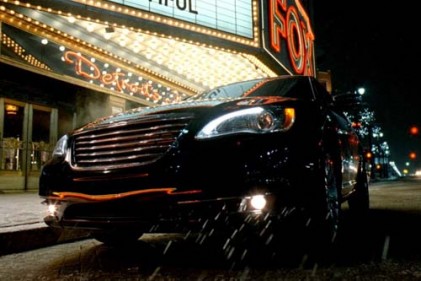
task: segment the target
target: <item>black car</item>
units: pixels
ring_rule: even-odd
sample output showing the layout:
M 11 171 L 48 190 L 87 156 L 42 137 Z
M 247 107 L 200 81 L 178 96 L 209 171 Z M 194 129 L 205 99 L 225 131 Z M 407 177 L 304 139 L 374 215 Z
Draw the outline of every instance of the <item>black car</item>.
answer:
M 140 108 L 99 119 L 65 135 L 58 141 L 51 160 L 44 166 L 40 178 L 39 194 L 51 211 L 44 221 L 51 227 L 87 229 L 98 240 L 108 244 L 135 242 L 144 232 L 163 232 L 201 231 L 219 224 L 242 224 L 260 219 L 267 228 L 268 220 L 282 228 L 282 222 L 290 219 L 318 233 L 315 237 L 331 240 L 337 232 L 340 219 L 341 204 L 347 201 L 350 210 L 360 214 L 369 208 L 369 195 L 366 171 L 360 142 L 350 123 L 333 98 L 313 76 L 282 76 L 241 82 L 219 87 L 195 96 L 176 104 Z

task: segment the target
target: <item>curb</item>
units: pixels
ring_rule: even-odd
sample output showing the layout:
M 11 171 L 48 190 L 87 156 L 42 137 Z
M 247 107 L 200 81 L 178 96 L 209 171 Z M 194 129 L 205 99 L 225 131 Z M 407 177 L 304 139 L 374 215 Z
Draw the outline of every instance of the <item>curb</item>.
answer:
M 90 233 L 86 231 L 78 230 L 70 230 L 54 229 L 47 226 L 11 232 L 0 233 L 0 256 L 15 253 L 31 250 L 63 243 L 71 242 L 79 240 L 91 238 Z

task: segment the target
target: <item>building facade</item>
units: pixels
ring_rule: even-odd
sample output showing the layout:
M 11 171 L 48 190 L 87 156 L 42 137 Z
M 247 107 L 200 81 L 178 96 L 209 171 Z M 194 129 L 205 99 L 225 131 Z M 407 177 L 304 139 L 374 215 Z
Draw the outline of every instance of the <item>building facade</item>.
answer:
M 38 176 L 44 163 L 48 160 L 57 139 L 67 131 L 99 117 L 140 106 L 152 106 L 177 102 L 197 93 L 220 85 L 243 80 L 281 75 L 307 75 L 316 76 L 314 53 L 314 34 L 312 29 L 310 1 L 286 0 L 117 0 L 110 1 L 84 0 L 38 0 L 16 1 L 0 0 L 0 182 L 0 193 L 38 189 Z

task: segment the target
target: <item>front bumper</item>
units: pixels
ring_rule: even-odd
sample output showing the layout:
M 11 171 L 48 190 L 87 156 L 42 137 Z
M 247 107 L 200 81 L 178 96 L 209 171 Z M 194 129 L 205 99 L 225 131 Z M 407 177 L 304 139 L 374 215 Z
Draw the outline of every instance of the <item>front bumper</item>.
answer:
M 56 206 L 45 220 L 48 225 L 56 227 L 81 228 L 94 230 L 133 229 L 140 229 L 144 232 L 171 230 L 169 231 L 182 231 L 200 228 L 205 222 L 224 215 L 230 219 L 236 217 L 242 220 L 249 215 L 255 216 L 276 215 L 283 212 L 284 208 L 302 206 L 309 200 L 307 196 L 312 188 L 311 181 L 315 166 L 309 163 L 310 148 L 293 149 L 285 138 L 271 138 L 267 137 L 257 142 L 250 138 L 246 138 L 236 141 L 232 139 L 213 142 L 190 143 L 179 145 L 167 152 L 166 156 L 151 165 L 136 168 L 115 170 L 85 171 L 74 169 L 68 161 L 53 162 L 44 166 L 40 180 L 39 194 L 49 206 Z M 244 199 L 256 194 L 270 194 L 272 205 L 258 213 L 244 207 Z
M 236 220 L 244 220 L 246 216 L 262 217 L 274 211 L 275 198 L 271 193 L 263 196 L 266 200 L 264 205 L 257 208 L 252 206 L 252 196 L 242 197 L 231 197 L 204 199 L 198 194 L 190 194 L 170 195 L 166 192 L 159 192 L 155 194 L 143 194 L 114 199 L 82 198 L 73 194 L 65 196 L 48 197 L 43 203 L 47 205 L 50 213 L 44 220 L 51 227 L 84 229 L 93 231 L 102 230 L 136 230 L 144 233 L 163 232 L 179 232 L 198 231 L 210 222 L 214 224 L 227 224 L 229 219 L 231 224 Z

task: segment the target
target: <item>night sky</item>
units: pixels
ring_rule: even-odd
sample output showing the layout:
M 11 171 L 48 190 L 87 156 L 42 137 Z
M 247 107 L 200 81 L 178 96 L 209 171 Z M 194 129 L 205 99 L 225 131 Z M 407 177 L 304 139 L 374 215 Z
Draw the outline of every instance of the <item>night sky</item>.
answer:
M 396 162 L 401 171 L 404 167 L 404 163 L 409 160 L 408 155 L 410 151 L 416 151 L 419 159 L 421 155 L 421 136 L 413 137 L 408 134 L 409 127 L 414 124 L 421 127 L 421 75 L 420 59 L 421 51 L 419 40 L 421 35 L 419 20 L 421 16 L 415 7 L 408 7 L 398 2 L 379 2 L 319 0 L 314 2 L 314 24 L 316 59 L 316 68 L 321 71 L 331 70 L 334 93 L 342 93 L 354 90 L 359 87 L 367 88 L 364 98 L 375 115 L 375 121 L 381 127 L 384 134 L 384 140 L 388 142 L 391 150 L 391 160 Z

